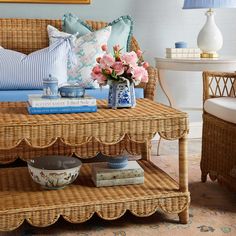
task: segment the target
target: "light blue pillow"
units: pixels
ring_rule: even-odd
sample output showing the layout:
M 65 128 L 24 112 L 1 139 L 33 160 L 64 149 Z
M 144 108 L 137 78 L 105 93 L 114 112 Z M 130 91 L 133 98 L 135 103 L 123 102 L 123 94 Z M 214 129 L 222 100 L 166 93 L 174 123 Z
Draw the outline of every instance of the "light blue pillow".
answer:
M 16 51 L 0 48 L 0 90 L 23 89 L 43 89 L 43 78 L 47 78 L 50 74 L 58 79 L 59 84 L 64 84 L 67 80 L 67 62 L 68 54 L 71 49 L 69 39 L 68 38 L 59 40 L 55 43 L 46 48 L 36 51 L 28 55 Z
M 131 17 L 127 15 L 128 16 L 122 16 L 107 25 L 112 26 L 112 29 L 110 37 L 108 41 L 108 48 L 111 53 L 112 51 L 113 46 L 119 44 L 123 50 L 125 52 L 130 51 L 131 37 L 132 39 L 133 29 L 133 21 Z M 77 17 L 69 13 L 70 14 L 65 14 L 63 17 L 63 30 L 68 33 L 73 34 L 78 33 L 79 36 L 82 36 L 94 30 L 85 22 L 81 20 Z

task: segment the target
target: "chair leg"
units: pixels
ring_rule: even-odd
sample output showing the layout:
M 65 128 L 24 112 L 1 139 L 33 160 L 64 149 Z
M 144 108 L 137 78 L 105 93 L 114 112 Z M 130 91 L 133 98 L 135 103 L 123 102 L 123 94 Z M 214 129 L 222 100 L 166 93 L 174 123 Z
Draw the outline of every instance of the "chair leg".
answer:
M 205 159 L 206 159 L 204 153 L 202 152 L 200 165 L 201 173 L 201 180 L 204 184 L 206 182 L 208 173 L 207 169 L 207 165 Z
M 161 139 L 163 138 L 160 137 L 158 141 L 157 148 L 157 156 L 160 156 L 160 149 Z
M 201 180 L 204 184 L 206 182 L 207 178 L 207 174 L 206 174 L 202 172 L 201 175 Z
M 187 224 L 189 220 L 189 211 L 188 206 L 185 210 L 179 213 L 178 212 L 179 219 L 181 224 Z
M 215 171 L 210 171 L 209 174 L 210 179 L 213 181 L 215 181 L 217 179 L 218 175 L 219 174 Z
M 151 146 L 152 148 L 151 144 L 151 140 L 149 140 L 145 142 L 142 146 L 142 151 L 141 156 L 143 160 L 151 161 Z

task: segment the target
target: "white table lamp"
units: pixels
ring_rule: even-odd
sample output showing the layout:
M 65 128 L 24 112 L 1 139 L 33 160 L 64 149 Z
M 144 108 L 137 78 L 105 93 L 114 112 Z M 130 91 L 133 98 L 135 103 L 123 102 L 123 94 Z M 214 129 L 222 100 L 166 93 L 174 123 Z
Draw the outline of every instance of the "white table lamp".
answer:
M 193 9 L 206 8 L 210 9 L 206 12 L 207 19 L 205 24 L 199 33 L 197 41 L 198 46 L 202 51 L 201 57 L 206 58 L 213 58 L 218 57 L 217 51 L 221 49 L 223 45 L 223 37 L 220 30 L 219 29 L 215 23 L 214 16 L 214 12 L 211 8 L 236 8 L 236 0 L 185 0 L 184 3 L 183 9 Z

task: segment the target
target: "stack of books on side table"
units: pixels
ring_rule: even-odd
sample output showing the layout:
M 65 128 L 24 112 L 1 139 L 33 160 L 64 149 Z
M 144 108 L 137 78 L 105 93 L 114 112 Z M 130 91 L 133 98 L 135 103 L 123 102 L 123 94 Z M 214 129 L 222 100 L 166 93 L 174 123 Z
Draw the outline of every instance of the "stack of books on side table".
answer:
M 198 48 L 166 48 L 166 58 L 177 58 L 175 59 L 182 58 L 200 58 L 201 56 L 201 50 Z
M 28 110 L 29 114 L 56 114 L 73 113 L 92 112 L 96 112 L 97 108 L 96 99 L 92 97 L 87 96 L 76 98 L 60 98 L 53 99 L 47 98 L 43 98 L 42 95 L 38 95 L 33 94 L 35 95 L 29 95 L 28 98 Z
M 109 168 L 107 162 L 93 163 L 92 166 L 92 179 L 96 187 L 109 186 L 122 185 L 139 184 L 143 184 L 144 182 L 144 171 L 137 161 L 128 161 L 128 165 L 122 168 L 116 169 Z

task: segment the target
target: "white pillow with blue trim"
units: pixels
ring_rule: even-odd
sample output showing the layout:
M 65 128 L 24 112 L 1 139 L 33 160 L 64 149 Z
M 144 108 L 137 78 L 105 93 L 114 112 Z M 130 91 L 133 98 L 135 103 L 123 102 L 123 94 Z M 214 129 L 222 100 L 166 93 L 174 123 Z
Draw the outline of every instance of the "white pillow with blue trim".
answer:
M 111 25 L 104 28 L 95 32 L 91 32 L 87 34 L 80 37 L 80 36 L 74 40 L 73 41 L 72 53 L 77 63 L 71 63 L 71 60 L 68 60 L 68 83 L 72 84 L 76 84 L 82 87 L 87 88 L 98 88 L 99 86 L 97 82 L 92 79 L 91 75 L 92 69 L 97 63 L 96 58 L 100 56 L 104 53 L 101 48 L 102 44 L 107 44 L 111 31 Z M 58 38 L 59 39 L 66 37 L 72 36 L 73 35 L 60 31 L 49 24 L 47 28 L 50 43 L 56 42 Z M 77 32 L 73 37 L 77 36 Z
M 0 47 L 0 90 L 25 89 L 43 89 L 43 78 L 47 78 L 50 74 L 57 78 L 60 85 L 67 82 L 67 64 L 68 54 L 71 50 L 70 41 L 70 36 L 66 38 L 62 38 L 49 46 L 49 47 L 36 51 L 28 55 L 16 51 L 5 49 Z

